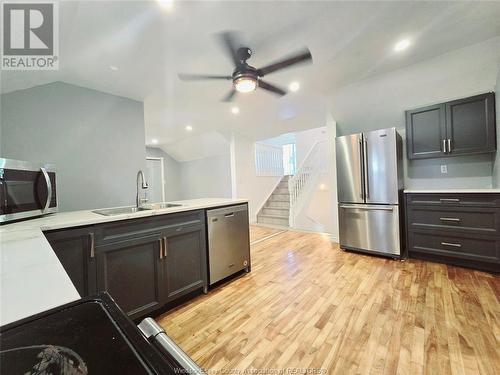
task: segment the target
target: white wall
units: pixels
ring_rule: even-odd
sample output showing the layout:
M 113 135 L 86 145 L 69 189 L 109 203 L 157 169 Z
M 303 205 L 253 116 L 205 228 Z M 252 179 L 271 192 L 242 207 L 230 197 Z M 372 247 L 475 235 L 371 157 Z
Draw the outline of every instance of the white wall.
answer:
M 500 59 L 500 38 L 496 38 L 471 46 L 395 71 L 366 80 L 341 89 L 334 94 L 331 99 L 333 115 L 337 123 L 337 133 L 341 135 L 387 127 L 397 127 L 403 137 L 405 125 L 404 110 L 495 90 L 496 83 Z M 409 162 L 405 159 L 405 184 L 407 188 L 492 187 L 493 155 L 484 155 L 413 161 Z M 443 176 L 440 172 L 440 164 L 448 164 L 448 174 Z
M 152 147 L 146 147 L 146 155 L 149 157 L 163 158 L 164 168 L 164 181 L 165 197 L 166 201 L 178 200 L 182 199 L 181 188 L 181 168 L 180 163 L 173 158 L 162 150 L 158 148 Z
M 327 126 L 312 129 L 295 133 L 296 142 L 297 164 L 299 168 L 316 142 L 326 141 L 326 172 L 321 174 L 318 179 L 311 188 L 303 191 L 306 195 L 299 198 L 301 210 L 295 214 L 294 228 L 330 233 L 332 239 L 336 240 L 338 236 L 337 199 L 334 141 L 335 135 L 335 122 L 331 119 L 327 119 Z
M 231 166 L 230 155 L 228 154 L 178 163 L 180 164 L 180 194 L 183 199 L 205 198 L 209 197 L 222 198 L 231 198 L 232 193 L 231 184 Z
M 256 222 L 256 216 L 258 212 L 281 179 L 281 177 L 273 176 L 256 176 L 254 154 L 254 141 L 238 134 L 233 134 L 231 142 L 232 175 L 233 189 L 233 197 L 238 198 L 244 198 L 249 199 L 249 214 L 250 222 Z
M 296 157 L 297 167 L 300 167 L 309 152 L 315 143 L 320 141 L 327 140 L 327 130 L 326 125 L 322 127 L 315 128 L 308 130 L 294 133 L 295 137 L 296 149 Z
M 135 204 L 137 170 L 145 168 L 145 147 L 143 106 L 141 102 L 59 82 L 1 95 L 1 157 L 38 162 L 51 162 L 57 164 L 57 185 L 59 209 L 65 211 L 127 205 Z

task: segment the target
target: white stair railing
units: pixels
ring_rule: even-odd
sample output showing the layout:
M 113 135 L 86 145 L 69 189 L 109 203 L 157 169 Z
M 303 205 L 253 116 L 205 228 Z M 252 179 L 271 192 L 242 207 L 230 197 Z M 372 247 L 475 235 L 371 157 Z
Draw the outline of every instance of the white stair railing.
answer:
M 294 176 L 290 176 L 289 183 L 290 204 L 289 219 L 290 226 L 294 226 L 295 217 L 302 207 L 304 203 L 306 194 L 314 186 L 314 182 L 318 181 L 320 175 L 324 172 L 327 165 L 327 140 L 316 142 L 311 148 L 300 166 Z
M 283 176 L 284 171 L 283 164 L 283 151 L 281 147 L 266 144 L 262 143 L 255 143 L 255 170 L 257 176 Z

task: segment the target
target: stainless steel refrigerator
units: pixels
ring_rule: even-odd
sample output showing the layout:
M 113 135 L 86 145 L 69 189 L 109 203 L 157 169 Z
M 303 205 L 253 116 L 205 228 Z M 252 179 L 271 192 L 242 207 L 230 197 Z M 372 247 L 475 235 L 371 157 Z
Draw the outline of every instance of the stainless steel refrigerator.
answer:
M 402 140 L 395 128 L 388 128 L 379 130 L 337 137 L 336 142 L 336 152 L 340 248 L 373 253 L 395 257 L 401 257 L 401 237 L 400 208 L 403 185 L 402 164 Z

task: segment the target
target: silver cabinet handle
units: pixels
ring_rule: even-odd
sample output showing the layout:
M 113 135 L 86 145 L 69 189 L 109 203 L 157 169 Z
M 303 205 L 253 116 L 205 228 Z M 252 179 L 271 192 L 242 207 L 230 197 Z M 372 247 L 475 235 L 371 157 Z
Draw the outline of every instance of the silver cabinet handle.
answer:
M 159 259 L 162 259 L 163 257 L 164 250 L 163 249 L 163 238 L 161 238 L 157 241 L 159 241 L 159 249 L 160 247 L 159 255 Z
M 234 212 L 226 214 L 225 213 L 224 217 L 229 218 L 230 217 L 234 217 L 235 213 L 234 215 Z
M 447 140 L 448 153 L 451 153 L 452 149 L 451 151 L 451 140 L 449 137 Z
M 168 254 L 168 244 L 167 237 L 163 237 L 163 241 L 164 257 L 166 258 Z
M 462 245 L 458 243 L 441 242 L 441 245 L 444 246 L 448 246 L 460 248 L 462 247 Z
M 441 217 L 440 220 L 443 221 L 458 222 L 462 221 L 460 220 L 462 219 L 456 218 L 451 218 L 445 217 Z
M 446 139 L 443 139 L 442 142 L 443 148 L 443 152 L 446 153 L 447 153 Z
M 89 234 L 90 248 L 90 258 L 94 258 L 95 256 L 95 236 L 94 232 L 90 232 Z
M 439 200 L 442 202 L 460 202 L 460 199 L 456 198 L 440 198 Z
M 363 154 L 364 174 L 365 196 L 365 198 L 369 198 L 369 185 L 368 166 L 368 162 L 367 147 L 368 147 L 366 138 L 364 140 Z
M 359 154 L 360 174 L 360 196 L 363 200 L 364 198 L 364 176 L 363 157 L 363 145 L 361 137 L 358 141 L 359 150 Z
M 41 168 L 40 168 L 42 173 L 44 176 L 47 187 L 47 193 L 48 191 L 47 200 L 45 206 L 42 211 L 46 211 L 50 206 L 50 205 L 52 198 L 52 186 L 49 175 L 44 167 L 43 167 Z
M 347 209 L 357 209 L 370 211 L 371 210 L 376 211 L 374 210 L 385 211 L 393 211 L 394 208 L 392 207 L 362 207 L 351 205 L 340 205 L 340 208 Z

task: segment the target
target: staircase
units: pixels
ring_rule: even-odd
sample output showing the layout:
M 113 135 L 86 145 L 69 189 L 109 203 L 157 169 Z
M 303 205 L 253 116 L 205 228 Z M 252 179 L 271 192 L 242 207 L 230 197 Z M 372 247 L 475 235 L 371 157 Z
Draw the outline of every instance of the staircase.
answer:
M 264 205 L 257 215 L 257 223 L 276 225 L 278 226 L 289 227 L 289 222 L 290 196 L 288 185 L 290 176 L 284 176 L 273 192 L 269 197 Z

